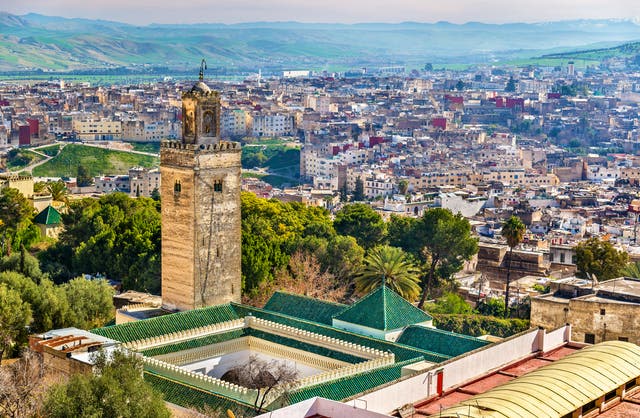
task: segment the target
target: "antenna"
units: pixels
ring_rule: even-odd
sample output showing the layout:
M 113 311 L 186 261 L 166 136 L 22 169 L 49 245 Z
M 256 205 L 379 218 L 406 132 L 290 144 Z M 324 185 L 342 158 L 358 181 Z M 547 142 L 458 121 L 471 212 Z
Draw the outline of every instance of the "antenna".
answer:
M 204 77 L 204 70 L 208 69 L 207 68 L 206 60 L 203 58 L 201 61 L 201 63 L 199 75 L 199 80 L 202 81 L 203 81 Z

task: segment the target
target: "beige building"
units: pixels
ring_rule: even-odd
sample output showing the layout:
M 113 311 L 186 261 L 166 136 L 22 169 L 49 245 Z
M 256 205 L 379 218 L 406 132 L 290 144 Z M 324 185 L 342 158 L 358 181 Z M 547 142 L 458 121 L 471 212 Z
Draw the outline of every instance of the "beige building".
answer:
M 556 280 L 551 283 L 551 293 L 533 298 L 531 302 L 531 325 L 543 327 L 547 329 L 554 329 L 565 324 L 572 324 L 573 340 L 592 344 L 610 340 L 628 341 L 636 344 L 640 344 L 640 279 L 620 278 L 601 283 L 593 286 L 591 281 L 573 278 Z
M 80 139 L 87 140 L 107 140 L 122 139 L 122 121 L 117 121 L 105 119 L 99 120 L 73 120 L 73 129 L 77 134 Z
M 29 199 L 33 197 L 34 193 L 33 189 L 34 185 L 33 177 L 29 176 L 7 173 L 2 173 L 0 176 L 0 190 L 7 188 L 14 188 L 20 191 L 25 197 Z
M 134 167 L 129 170 L 130 194 L 133 197 L 138 197 L 142 196 L 146 197 L 150 197 L 154 190 L 160 191 L 161 181 L 160 169 L 150 169 L 142 167 Z

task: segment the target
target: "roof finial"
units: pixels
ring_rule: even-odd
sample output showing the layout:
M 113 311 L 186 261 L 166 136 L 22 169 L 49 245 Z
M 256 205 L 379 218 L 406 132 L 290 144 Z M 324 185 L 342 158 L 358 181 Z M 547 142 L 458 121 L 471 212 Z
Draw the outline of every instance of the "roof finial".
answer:
M 207 68 L 207 65 L 205 60 L 204 57 L 201 61 L 201 63 L 199 75 L 199 80 L 202 81 L 203 81 L 204 77 L 204 70 L 208 69 Z

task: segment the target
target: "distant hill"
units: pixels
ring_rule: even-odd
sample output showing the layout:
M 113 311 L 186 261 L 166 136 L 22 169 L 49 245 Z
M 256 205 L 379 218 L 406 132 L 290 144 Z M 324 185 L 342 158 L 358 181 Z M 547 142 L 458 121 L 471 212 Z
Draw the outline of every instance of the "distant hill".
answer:
M 640 55 L 640 42 L 632 42 L 612 47 L 580 50 L 561 53 L 547 54 L 542 56 L 541 58 L 561 59 L 567 60 L 571 59 L 580 60 L 598 60 L 596 61 L 612 58 L 636 58 L 636 56 Z
M 0 12 L 0 71 L 27 70 L 61 70 L 126 66 L 161 66 L 169 68 L 193 68 L 203 56 L 207 59 L 209 66 L 236 70 L 322 68 L 356 68 L 360 66 L 407 65 L 423 65 L 427 63 L 489 63 L 582 49 L 589 49 L 640 40 L 640 26 L 628 20 L 585 20 L 531 24 L 486 24 L 473 22 L 465 24 L 408 22 L 396 24 L 371 23 L 363 24 L 311 24 L 291 22 L 263 22 L 236 24 L 149 25 L 139 26 L 101 20 L 71 19 L 33 14 L 18 16 Z

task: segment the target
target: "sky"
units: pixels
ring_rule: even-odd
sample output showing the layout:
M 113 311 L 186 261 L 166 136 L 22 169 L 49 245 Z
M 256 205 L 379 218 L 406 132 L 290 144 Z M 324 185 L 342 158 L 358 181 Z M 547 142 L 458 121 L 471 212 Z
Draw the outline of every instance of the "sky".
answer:
M 191 0 L 184 1 L 168 0 L 0 0 L 0 10 L 15 14 L 38 13 L 47 15 L 111 20 L 140 25 L 156 23 L 229 23 L 267 21 L 289 21 L 335 23 L 380 22 L 401 22 L 406 21 L 427 22 L 448 21 L 454 23 L 463 23 L 471 21 L 490 23 L 537 22 L 580 19 L 618 18 L 640 20 L 640 0 L 450 0 L 446 1 L 426 0 Z

